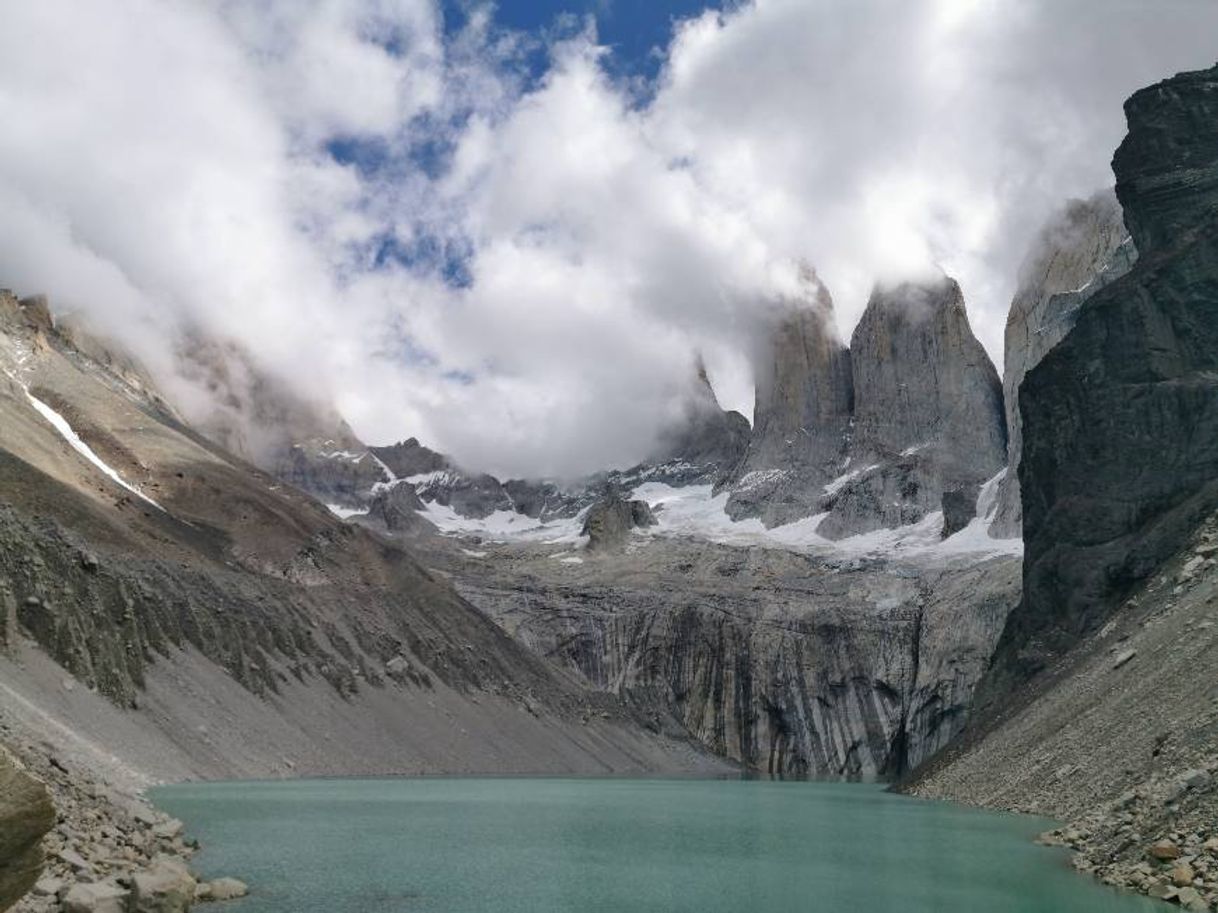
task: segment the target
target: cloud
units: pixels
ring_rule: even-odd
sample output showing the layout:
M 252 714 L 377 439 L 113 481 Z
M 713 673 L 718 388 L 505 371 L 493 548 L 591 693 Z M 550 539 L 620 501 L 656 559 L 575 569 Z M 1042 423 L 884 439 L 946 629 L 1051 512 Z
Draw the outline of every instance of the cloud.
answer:
M 239 341 L 304 395 L 334 402 L 363 437 L 378 443 L 416 434 L 471 465 L 511 474 L 574 473 L 635 460 L 653 443 L 700 350 L 729 406 L 751 408 L 750 352 L 761 314 L 794 286 L 797 260 L 813 263 L 836 297 L 841 333 L 848 336 L 873 283 L 942 267 L 961 280 L 975 329 L 996 360 L 1018 265 L 1039 224 L 1066 200 L 1111 182 L 1108 161 L 1124 130 L 1121 102 L 1135 89 L 1179 70 L 1213 64 L 1218 8 L 1205 0 L 1057 0 L 1053 2 L 764 0 L 678 22 L 656 84 L 615 82 L 591 27 L 539 37 L 499 30 L 488 7 L 454 33 L 431 0 L 217 0 L 193 4 L 0 0 L 0 119 L 0 283 L 45 292 L 128 342 L 170 386 L 181 386 L 172 347 L 189 330 Z M 539 73 L 531 66 L 544 39 L 548 65 Z

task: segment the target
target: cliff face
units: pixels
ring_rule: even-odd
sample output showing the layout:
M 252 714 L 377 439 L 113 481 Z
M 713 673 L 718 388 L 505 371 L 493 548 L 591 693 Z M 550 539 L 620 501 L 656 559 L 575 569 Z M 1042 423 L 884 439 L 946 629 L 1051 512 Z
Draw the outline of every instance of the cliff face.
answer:
M 855 409 L 846 475 L 824 503 L 830 515 L 817 530 L 831 538 L 914 523 L 943 507 L 944 495 L 957 494 L 975 505 L 981 485 L 999 472 L 1006 460 L 1001 383 L 991 361 L 972 333 L 958 284 L 946 277 L 939 281 L 877 289 L 850 340 Z
M 0 910 L 6 910 L 31 889 L 43 869 L 43 853 L 40 840 L 55 824 L 55 810 L 45 785 L 33 777 L 10 753 L 0 746 Z
M 601 553 L 569 566 L 553 561 L 552 550 L 484 544 L 478 558 L 450 552 L 432 558 L 450 570 L 463 593 L 527 646 L 601 690 L 619 695 L 660 731 L 689 731 L 714 752 L 775 776 L 859 780 L 896 777 L 925 760 L 960 731 L 967 717 L 971 698 L 1008 611 L 1018 598 L 1018 559 L 1000 558 L 968 567 L 936 569 L 874 561 L 843 563 L 773 549 L 720 546 L 681 539 L 653 539 L 623 555 Z
M 726 509 L 733 518 L 759 517 L 770 527 L 814 514 L 824 486 L 841 473 L 854 399 L 849 351 L 837 337 L 830 294 L 811 271 L 803 273 L 803 299 L 786 303 L 770 335 L 769 347 L 757 365 L 754 426 L 747 453 L 731 479 L 731 492 Z
M 1005 362 L 1003 383 L 1008 439 L 1008 471 L 1001 483 L 991 536 L 1014 539 L 1023 533 L 1018 470 L 1022 454 L 1022 422 L 1018 405 L 1018 391 L 1026 375 L 1070 330 L 1084 301 L 1129 271 L 1138 257 L 1114 192 L 1106 189 L 1088 199 L 1071 201 L 1039 234 L 1021 268 L 1018 289 L 1012 301 L 1005 330 Z
M 988 691 L 997 694 L 1031 674 L 1106 621 L 1130 589 L 1178 550 L 1218 500 L 1218 120 L 1218 69 L 1182 75 L 1137 93 L 1125 104 L 1130 131 L 1113 159 L 1118 194 L 1140 258 L 1130 273 L 1096 293 L 1080 308 L 1074 328 L 1025 378 L 1019 397 L 1024 439 L 1020 478 L 1023 494 L 1025 542 L 1024 598 L 1005 630 Z

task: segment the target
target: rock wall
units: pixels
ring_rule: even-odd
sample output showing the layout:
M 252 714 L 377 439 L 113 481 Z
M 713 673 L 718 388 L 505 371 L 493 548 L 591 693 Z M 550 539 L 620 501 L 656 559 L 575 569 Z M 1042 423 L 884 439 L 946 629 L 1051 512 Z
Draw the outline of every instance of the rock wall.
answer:
M 1218 122 L 1218 69 L 1182 74 L 1136 94 L 1125 104 L 1130 131 L 1114 157 L 1118 196 L 1140 256 L 1135 268 L 1084 302 L 1073 328 L 1028 374 L 1019 391 L 1024 440 L 1020 476 L 1023 497 L 1025 556 L 1023 601 L 1007 624 L 985 692 L 994 701 L 1107 621 L 1130 589 L 1176 552 L 1218 501 Z
M 726 510 L 734 519 L 759 516 L 768 527 L 815 514 L 823 486 L 841 473 L 854 400 L 849 351 L 836 335 L 831 296 L 812 271 L 803 272 L 803 297 L 783 303 L 770 334 L 768 350 L 758 360 L 753 431 L 745 457 L 732 476 Z
M 975 504 L 981 485 L 998 473 L 1006 462 L 1006 449 L 1001 382 L 990 359 L 972 333 L 957 282 L 945 277 L 936 281 L 876 289 L 851 339 L 851 355 L 855 404 L 846 475 L 823 504 L 829 515 L 817 531 L 832 538 L 916 523 L 928 514 L 942 509 L 945 493 L 963 494 Z
M 530 556 L 523 547 L 503 546 L 478 559 L 458 559 L 449 567 L 462 592 L 524 644 L 600 689 L 620 695 L 659 731 L 688 731 L 714 752 L 776 776 L 839 779 L 893 778 L 921 762 L 955 735 L 965 722 L 973 689 L 984 669 L 1007 612 L 1018 598 L 1018 560 L 998 558 L 969 568 L 939 569 L 874 562 L 842 564 L 787 552 L 706 545 L 684 540 L 656 540 L 623 556 L 605 555 L 560 570 L 546 550 Z
M 1131 269 L 1138 255 L 1124 223 L 1123 213 L 1113 190 L 1104 190 L 1087 199 L 1070 201 L 1041 231 L 1020 269 L 1019 285 L 1011 305 L 1005 330 L 1003 383 L 1008 439 L 1008 472 L 1001 482 L 995 519 L 990 534 L 998 538 L 1017 538 L 1023 533 L 1018 470 L 1022 454 L 1022 419 L 1019 412 L 1018 391 L 1027 373 L 1069 332 L 1084 301 Z

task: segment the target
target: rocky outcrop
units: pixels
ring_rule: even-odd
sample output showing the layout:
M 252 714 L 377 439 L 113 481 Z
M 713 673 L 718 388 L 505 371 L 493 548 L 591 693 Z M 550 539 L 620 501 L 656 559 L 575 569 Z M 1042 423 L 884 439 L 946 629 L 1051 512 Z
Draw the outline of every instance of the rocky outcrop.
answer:
M 757 363 L 754 426 L 745 457 L 731 477 L 726 510 L 735 520 L 758 516 L 768 527 L 778 525 L 816 513 L 823 487 L 842 472 L 854 400 L 850 353 L 837 336 L 830 293 L 810 269 L 801 273 L 802 295 L 794 300 L 782 302 L 764 354 Z
M 1124 224 L 1122 211 L 1112 190 L 1105 190 L 1086 200 L 1073 200 L 1041 230 L 1020 270 L 1018 288 L 1011 305 L 1005 331 L 1003 384 L 1008 438 L 1008 471 L 1000 484 L 997 511 L 989 532 L 997 538 L 1018 538 L 1022 533 L 1022 519 L 1018 473 L 1022 452 L 1022 424 L 1017 395 L 1025 376 L 1072 328 L 1080 306 L 1094 294 L 1130 270 L 1136 259 L 1136 250 Z
M 30 774 L 22 764 L 4 748 L 0 746 L 0 910 L 6 910 L 32 888 L 41 873 L 44 861 L 41 839 L 55 825 L 55 810 L 45 785 Z
M 588 550 L 593 552 L 620 551 L 624 549 L 633 530 L 654 525 L 656 521 L 647 502 L 640 500 L 626 500 L 616 493 L 610 493 L 605 499 L 592 506 L 586 515 L 581 534 L 588 537 Z
M 1020 474 L 1023 499 L 1025 552 L 1024 599 L 1007 626 L 986 691 L 994 698 L 1037 671 L 1107 620 L 1129 590 L 1175 552 L 1218 501 L 1218 216 L 1218 69 L 1185 74 L 1137 93 L 1125 104 L 1130 131 L 1113 160 L 1118 195 L 1139 253 L 1137 265 L 1122 278 L 1098 291 L 1080 307 L 1074 327 L 1028 374 L 1019 391 L 1024 440 Z
M 717 399 L 701 358 L 696 363 L 694 380 L 680 404 L 680 414 L 670 426 L 662 430 L 660 447 L 647 463 L 666 468 L 663 480 L 674 484 L 717 483 L 735 468 L 747 450 L 751 430 L 748 420 L 738 412 L 724 410 Z
M 936 281 L 877 288 L 851 338 L 851 358 L 855 407 L 848 459 L 842 478 L 828 489 L 822 506 L 829 514 L 817 531 L 831 538 L 915 523 L 941 508 L 944 492 L 978 489 L 1005 465 L 1006 445 L 1001 384 L 992 363 L 971 330 L 958 284 L 946 277 Z

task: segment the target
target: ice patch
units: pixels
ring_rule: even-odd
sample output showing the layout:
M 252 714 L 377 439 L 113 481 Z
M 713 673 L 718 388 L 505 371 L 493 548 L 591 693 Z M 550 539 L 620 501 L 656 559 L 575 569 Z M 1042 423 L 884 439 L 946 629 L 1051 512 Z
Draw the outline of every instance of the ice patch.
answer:
M 478 558 L 484 558 L 488 556 L 488 552 L 484 551 L 467 549 L 463 548 L 460 549 L 461 553 L 469 557 Z

